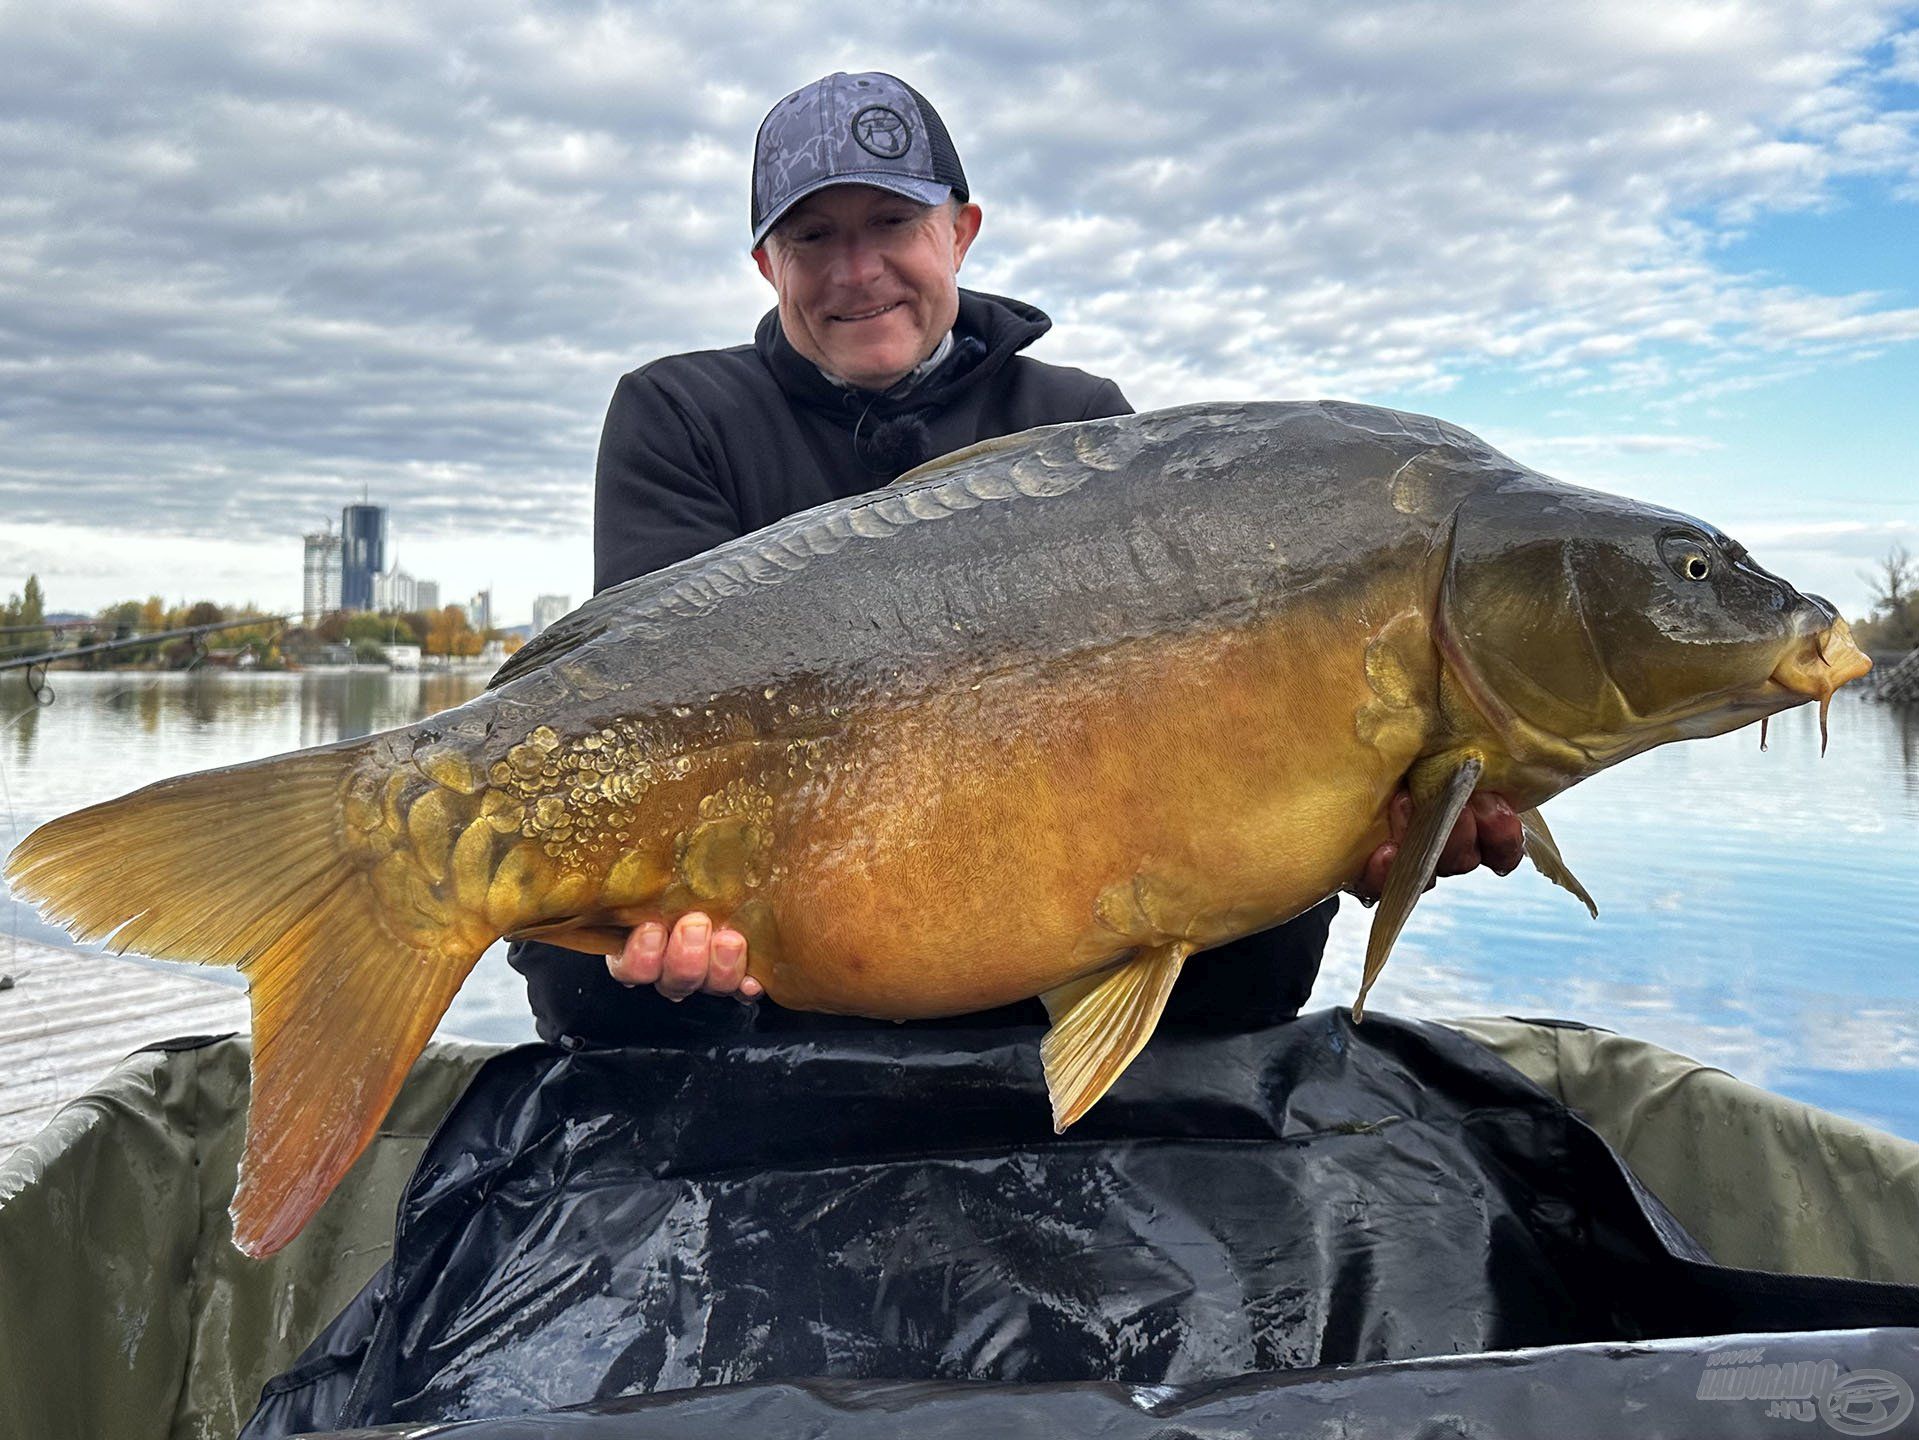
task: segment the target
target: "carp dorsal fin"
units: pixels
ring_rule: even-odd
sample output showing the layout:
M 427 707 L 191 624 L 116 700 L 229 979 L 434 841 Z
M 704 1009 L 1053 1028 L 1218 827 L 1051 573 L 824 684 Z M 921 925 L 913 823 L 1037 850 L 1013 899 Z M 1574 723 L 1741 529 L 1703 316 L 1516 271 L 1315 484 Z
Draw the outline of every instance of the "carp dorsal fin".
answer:
M 903 473 L 890 482 L 891 486 L 899 486 L 918 481 L 936 473 L 1006 450 L 1029 446 L 1044 432 L 1059 428 L 1054 424 L 1005 435 L 992 437 L 926 461 Z
M 710 567 L 727 565 L 756 569 L 764 577 L 776 580 L 804 562 L 804 557 L 817 552 L 803 539 L 807 530 L 831 523 L 830 517 L 869 505 L 890 490 L 941 474 L 994 454 L 1033 446 L 1049 433 L 1066 425 L 1047 425 L 988 439 L 923 463 L 879 489 L 802 512 L 678 562 L 602 590 L 508 657 L 488 682 L 488 690 L 497 689 L 613 632 L 629 630 L 672 600 L 676 591 L 689 584 L 697 586 Z
M 1194 948 L 1186 941 L 1144 947 L 1113 969 L 1060 986 L 1041 995 L 1054 1022 L 1040 1046 L 1056 1133 L 1063 1132 L 1106 1092 L 1150 1038 L 1186 957 Z
M 1551 833 L 1537 808 L 1521 812 L 1519 816 L 1524 836 L 1526 854 L 1536 869 L 1550 881 L 1571 893 L 1585 905 L 1593 918 L 1597 919 L 1599 911 L 1593 899 L 1567 866 Z
M 1369 936 L 1362 984 L 1352 1009 L 1355 1021 L 1363 1018 L 1365 1000 L 1421 894 L 1434 877 L 1443 847 L 1485 768 L 1479 756 L 1468 756 L 1457 765 L 1429 797 L 1418 794 L 1423 787 L 1415 783 L 1415 814 L 1389 872 Z

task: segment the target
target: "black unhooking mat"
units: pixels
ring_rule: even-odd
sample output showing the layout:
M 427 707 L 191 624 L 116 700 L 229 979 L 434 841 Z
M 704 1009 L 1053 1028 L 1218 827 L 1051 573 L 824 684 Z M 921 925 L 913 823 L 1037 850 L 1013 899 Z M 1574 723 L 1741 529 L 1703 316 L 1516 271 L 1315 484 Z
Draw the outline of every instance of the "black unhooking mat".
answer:
M 251 1440 L 355 1426 L 524 1415 L 577 1405 L 565 1433 L 717 1435 L 772 1421 L 833 1435 L 833 1419 L 914 1425 L 913 1406 L 964 1397 L 1022 1424 L 1092 1425 L 1103 1402 L 1151 1419 L 1100 1381 L 1152 1386 L 1155 1405 L 1213 1404 L 1218 1395 L 1292 1397 L 1323 1417 L 1325 1400 L 1272 1373 L 1597 1342 L 1919 1325 L 1919 1289 L 1717 1267 L 1582 1120 L 1456 1031 L 1376 1016 L 1356 1027 L 1343 1009 L 1244 1035 L 1160 1035 L 1109 1094 L 1064 1137 L 1052 1134 L 1033 1030 L 812 1033 L 675 1048 L 571 1053 L 528 1046 L 490 1060 L 436 1134 L 403 1198 L 391 1262 L 264 1397 L 243 1435 Z M 1645 1351 L 1546 1351 L 1541 1374 L 1517 1383 L 1512 1360 L 1442 1367 L 1443 1412 L 1469 1415 L 1474 1373 L 1488 1374 L 1480 1411 L 1508 1391 L 1535 1410 L 1545 1382 L 1564 1421 L 1616 1417 Z M 1878 1338 L 1801 1336 L 1793 1355 L 1850 1371 L 1881 1353 L 1914 1354 L 1910 1333 L 1884 1329 Z M 1766 1411 L 1689 1399 L 1684 1434 Z M 724 1384 L 744 1387 L 680 1406 L 617 1399 Z M 943 1389 L 866 1382 L 965 1380 L 1010 1387 Z M 1674 1396 L 1701 1372 L 1682 1352 Z M 1635 1434 L 1656 1419 L 1636 1400 Z

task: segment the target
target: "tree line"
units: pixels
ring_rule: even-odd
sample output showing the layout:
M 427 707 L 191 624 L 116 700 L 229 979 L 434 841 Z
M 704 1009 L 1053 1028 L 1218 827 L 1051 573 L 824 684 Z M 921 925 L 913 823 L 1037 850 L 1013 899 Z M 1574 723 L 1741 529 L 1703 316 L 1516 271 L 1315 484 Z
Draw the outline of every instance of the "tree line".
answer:
M 273 669 L 336 658 L 340 646 L 350 647 L 355 660 L 378 664 L 392 645 L 416 645 L 426 657 L 477 657 L 488 640 L 499 638 L 515 649 L 518 638 L 496 630 L 475 632 L 463 607 L 451 604 L 438 610 L 385 614 L 332 612 L 311 625 L 281 625 L 279 618 L 250 604 L 229 607 L 207 600 L 169 607 L 158 595 L 104 606 L 82 625 L 46 626 L 45 597 L 36 576 L 28 576 L 23 592 L 10 596 L 0 608 L 0 659 L 129 639 L 139 635 L 231 621 L 252 621 L 198 637 L 184 637 L 77 657 L 67 663 L 88 669 L 139 667 L 188 668 L 209 653 L 233 660 L 244 654 L 250 666 Z
M 1856 627 L 1855 639 L 1865 651 L 1908 651 L 1919 647 L 1919 567 L 1904 545 L 1895 544 L 1866 578 L 1873 588 L 1873 606 L 1871 614 Z
M 483 633 L 473 629 L 463 607 L 455 604 L 437 610 L 387 613 L 334 612 L 321 618 L 312 629 L 289 630 L 289 636 L 314 636 L 327 645 L 352 644 L 356 657 L 376 661 L 384 658 L 385 648 L 396 644 L 417 646 L 428 657 L 476 657 L 490 639 L 505 639 L 511 649 L 518 639 L 493 629 Z
M 52 632 L 39 627 L 45 619 L 43 594 L 36 575 L 30 575 L 25 582 L 24 593 L 11 595 L 0 609 L 0 659 L 9 654 L 33 654 L 46 649 Z

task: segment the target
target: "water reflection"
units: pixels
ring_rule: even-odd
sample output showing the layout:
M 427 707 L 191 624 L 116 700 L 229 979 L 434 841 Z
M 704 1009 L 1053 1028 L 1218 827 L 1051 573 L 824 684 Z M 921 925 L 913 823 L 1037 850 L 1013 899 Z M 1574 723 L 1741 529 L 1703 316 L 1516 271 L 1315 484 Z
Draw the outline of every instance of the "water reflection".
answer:
M 398 672 L 350 671 L 328 677 L 333 683 L 302 688 L 300 700 L 300 745 L 304 747 L 360 736 L 407 724 L 424 716 L 462 704 L 483 690 L 487 676 L 476 672 Z
M 1599 921 L 1532 872 L 1449 880 L 1423 900 L 1373 996 L 1377 1010 L 1429 1016 L 1493 1013 L 1560 1016 L 1648 1038 L 1762 1084 L 1919 1139 L 1919 718 L 1846 692 L 1833 705 L 1831 753 L 1820 760 L 1816 715 L 1807 707 L 1777 718 L 1766 754 L 1754 729 L 1655 751 L 1577 788 L 1548 807 L 1568 861 L 1601 904 Z M 57 675 L 58 703 L 42 710 L 18 681 L 0 681 L 0 849 L 42 821 L 163 777 L 372 733 L 463 702 L 484 687 L 485 675 L 362 671 L 291 675 Z M 489 1040 L 530 1038 L 523 986 L 494 947 L 457 1000 L 447 1028 Z M 1367 915 L 1349 903 L 1337 923 L 1314 1004 L 1348 1004 L 1357 988 Z M 0 898 L 0 937 L 61 941 L 25 908 Z
M 25 765 L 32 753 L 42 708 L 40 704 L 29 699 L 23 709 L 8 703 L 17 697 L 4 690 L 0 690 L 0 718 L 0 725 L 6 727 L 0 733 L 0 742 L 11 743 L 14 760 Z M 9 687 L 24 696 L 25 686 Z
M 1887 706 L 1883 709 L 1889 722 L 1888 729 L 1894 735 L 1900 764 L 1895 769 L 1902 776 L 1907 795 L 1919 801 L 1919 706 Z
M 1833 705 L 1833 748 L 1820 759 L 1816 713 L 1802 708 L 1774 720 L 1770 750 L 1761 754 L 1753 730 L 1655 751 L 1570 791 L 1547 808 L 1567 859 L 1602 907 L 1598 922 L 1524 866 L 1514 877 L 1473 876 L 1445 882 L 1422 902 L 1374 994 L 1379 1009 L 1414 1015 L 1496 1013 L 1569 1018 L 1649 1039 L 1758 1083 L 1919 1139 L 1919 860 L 1919 715 L 1843 694 Z M 1315 1003 L 1349 1003 L 1362 969 L 1366 918 L 1350 906 L 1336 926 Z

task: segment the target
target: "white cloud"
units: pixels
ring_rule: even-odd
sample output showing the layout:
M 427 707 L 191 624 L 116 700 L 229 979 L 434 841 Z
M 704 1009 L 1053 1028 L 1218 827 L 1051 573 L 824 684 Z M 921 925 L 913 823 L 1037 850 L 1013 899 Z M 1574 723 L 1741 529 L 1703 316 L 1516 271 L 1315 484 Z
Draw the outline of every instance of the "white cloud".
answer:
M 1908 181 L 1919 169 L 1914 117 L 1884 87 L 1913 78 L 1914 37 L 1879 3 L 1312 6 L 1105 10 L 994 5 L 865 13 L 856 43 L 815 8 L 639 6 L 523 11 L 497 0 L 447 10 L 361 5 L 141 7 L 82 3 L 0 10 L 10 87 L 0 143 L 0 500 L 13 518 L 45 524 L 145 523 L 171 534 L 293 538 L 368 486 L 414 534 L 509 533 L 559 542 L 583 527 L 598 420 L 617 374 L 657 353 L 742 340 L 770 297 L 743 255 L 749 146 L 760 113 L 784 91 L 831 68 L 892 68 L 941 104 L 989 216 L 967 280 L 1035 300 L 1061 322 L 1040 353 L 1117 376 L 1140 406 L 1234 395 L 1445 393 L 1479 368 L 1523 368 L 1545 389 L 1701 401 L 1810 362 L 1919 338 L 1919 311 L 1872 295 L 1808 289 L 1722 267 L 1720 238 L 1770 211 L 1828 204 L 1839 180 Z M 1562 452 L 1687 453 L 1711 441 L 1653 433 L 1560 437 Z M 500 580 L 530 596 L 571 576 Z
M 1891 58 L 1886 67 L 1886 78 L 1910 85 L 1919 86 L 1919 30 L 1908 30 L 1892 38 L 1889 44 Z
M 1706 453 L 1723 449 L 1724 443 L 1706 436 L 1656 433 L 1622 433 L 1618 434 L 1558 435 L 1508 438 L 1506 443 L 1543 463 L 1556 456 L 1668 454 L 1688 455 Z

